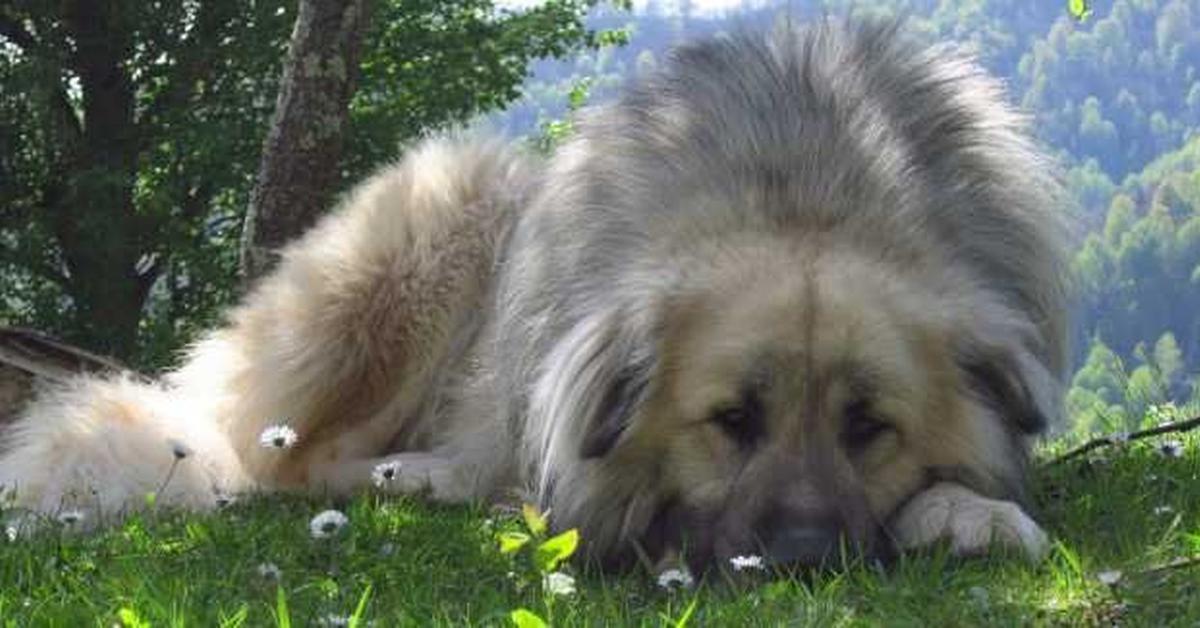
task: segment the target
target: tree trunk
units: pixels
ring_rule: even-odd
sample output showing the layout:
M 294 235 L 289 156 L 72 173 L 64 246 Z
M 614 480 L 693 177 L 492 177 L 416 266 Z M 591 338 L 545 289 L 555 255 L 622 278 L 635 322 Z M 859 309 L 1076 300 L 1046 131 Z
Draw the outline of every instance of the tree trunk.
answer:
M 307 229 L 329 205 L 337 180 L 350 99 L 354 90 L 361 44 L 367 21 L 367 0 L 301 0 L 272 125 L 265 142 L 257 180 L 246 217 L 241 245 L 240 265 L 244 283 L 249 283 L 269 270 L 276 262 L 280 247 Z
M 137 169 L 139 132 L 134 117 L 134 87 L 126 62 L 132 48 L 132 30 L 119 6 L 80 0 L 64 4 L 66 23 L 77 44 L 69 63 L 78 72 L 82 97 L 82 137 L 66 159 L 67 173 L 46 200 L 53 217 L 54 234 L 62 246 L 64 261 L 69 275 L 65 286 L 74 303 L 80 340 L 96 351 L 128 359 L 134 352 L 138 325 L 153 273 L 139 277 L 138 263 L 142 256 L 146 225 L 135 209 L 133 196 Z

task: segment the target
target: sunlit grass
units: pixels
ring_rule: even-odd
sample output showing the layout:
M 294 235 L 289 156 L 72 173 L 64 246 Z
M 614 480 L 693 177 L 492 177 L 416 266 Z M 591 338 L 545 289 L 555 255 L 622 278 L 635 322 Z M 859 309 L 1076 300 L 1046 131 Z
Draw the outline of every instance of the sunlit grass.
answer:
M 690 626 L 869 625 L 933 626 L 1092 625 L 1196 626 L 1200 619 L 1200 565 L 1162 568 L 1177 559 L 1200 555 L 1200 434 L 1151 438 L 1095 452 L 1092 456 L 1037 471 L 1035 493 L 1042 520 L 1058 542 L 1049 559 L 1037 567 L 1007 557 L 960 561 L 938 551 L 903 559 L 886 569 L 864 564 L 813 576 L 770 574 L 741 583 L 701 582 L 696 588 L 668 592 L 658 588 L 652 575 L 583 573 L 571 565 L 577 592 L 554 598 L 497 547 L 497 533 L 521 529 L 521 517 L 480 508 L 435 506 L 413 499 L 364 495 L 347 503 L 300 497 L 246 498 L 213 515 L 144 514 L 97 535 L 79 535 L 63 527 L 11 542 L 0 539 L 0 626 L 173 625 L 216 626 L 308 626 L 360 619 L 378 626 L 509 625 L 512 610 L 525 607 L 558 625 L 674 625 L 686 616 Z M 331 507 L 346 513 L 350 523 L 328 539 L 314 539 L 309 528 L 311 517 Z M 1183 442 L 1182 456 L 1163 455 L 1157 444 L 1169 439 Z M 1106 571 L 1120 574 L 1112 587 L 1096 577 Z M 277 578 L 263 565 L 277 566 Z

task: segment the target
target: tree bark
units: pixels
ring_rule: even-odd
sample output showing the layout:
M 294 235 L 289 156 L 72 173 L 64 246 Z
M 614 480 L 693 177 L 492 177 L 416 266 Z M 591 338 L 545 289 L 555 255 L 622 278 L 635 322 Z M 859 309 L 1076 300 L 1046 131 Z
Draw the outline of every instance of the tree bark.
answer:
M 62 246 L 65 265 L 69 274 L 66 288 L 75 305 L 76 326 L 88 346 L 103 353 L 126 357 L 133 353 L 141 312 L 150 283 L 139 276 L 138 263 L 142 256 L 145 224 L 134 208 L 133 194 L 138 160 L 138 134 L 134 114 L 134 87 L 126 62 L 132 51 L 132 31 L 119 6 L 78 0 L 64 4 L 64 20 L 77 45 L 68 60 L 79 76 L 82 99 L 82 137 L 65 157 L 66 175 L 47 195 L 55 235 Z
M 243 281 L 248 284 L 274 266 L 281 246 L 307 229 L 329 205 L 338 179 L 338 168 L 343 148 L 349 102 L 355 87 L 361 44 L 368 20 L 367 0 L 301 0 L 285 66 L 272 126 L 265 141 L 258 177 L 246 216 L 241 244 L 240 264 Z

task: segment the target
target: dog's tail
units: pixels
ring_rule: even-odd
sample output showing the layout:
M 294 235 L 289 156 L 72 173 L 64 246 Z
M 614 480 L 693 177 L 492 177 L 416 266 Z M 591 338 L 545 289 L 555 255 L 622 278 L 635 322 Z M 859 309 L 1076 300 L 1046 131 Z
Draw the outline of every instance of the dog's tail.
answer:
M 255 489 L 306 489 L 353 490 L 353 483 L 369 481 L 369 475 L 346 483 L 337 468 L 398 451 L 419 450 L 438 445 L 431 433 L 452 433 L 437 393 L 456 368 L 467 369 L 499 255 L 527 195 L 536 191 L 538 164 L 502 141 L 453 136 L 425 141 L 349 193 L 341 206 L 283 252 L 281 261 L 227 317 L 227 324 L 191 347 L 179 369 L 152 384 L 129 377 L 83 377 L 41 395 L 0 438 L 0 491 L 15 491 L 18 506 L 41 514 L 76 510 L 114 515 L 145 504 L 145 495 L 155 493 L 154 503 L 201 510 L 215 506 L 223 494 Z M 294 430 L 297 445 L 281 449 L 261 446 L 261 434 L 276 425 Z
M 83 376 L 44 390 L 8 430 L 0 447 L 0 485 L 15 502 L 16 510 L 76 518 L 90 514 L 120 512 L 151 499 L 157 505 L 183 507 L 192 510 L 208 510 L 220 504 L 228 495 L 246 490 L 251 485 L 224 432 L 204 411 L 208 403 L 202 399 L 186 399 L 181 391 L 125 375 L 111 376 Z M 96 523 L 86 519 L 82 525 Z

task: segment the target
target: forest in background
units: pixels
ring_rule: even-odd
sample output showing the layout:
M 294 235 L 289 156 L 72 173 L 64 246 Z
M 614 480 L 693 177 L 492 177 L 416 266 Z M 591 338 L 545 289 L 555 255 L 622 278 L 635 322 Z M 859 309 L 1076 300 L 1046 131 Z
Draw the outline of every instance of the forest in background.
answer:
M 97 189 L 77 189 L 61 175 L 77 156 L 57 148 L 95 140 L 63 120 L 62 111 L 83 107 L 75 50 L 53 48 L 64 25 L 35 4 L 0 2 L 0 324 L 30 326 L 112 354 L 148 371 L 168 365 L 180 347 L 219 319 L 219 312 L 237 296 L 237 243 L 294 13 L 292 2 L 260 0 L 248 12 L 229 3 L 153 3 L 159 9 L 129 16 L 127 58 L 135 136 L 109 139 L 128 143 L 127 222 L 97 221 L 86 228 L 122 244 L 134 296 L 130 337 L 121 344 L 86 323 L 85 261 L 67 259 L 63 238 L 82 236 L 55 221 L 65 196 L 93 199 L 105 193 L 113 173 L 100 169 L 83 178 Z M 832 0 L 791 10 L 801 20 L 817 11 L 909 15 L 910 26 L 924 37 L 964 42 L 1007 84 L 1010 98 L 1031 113 L 1039 138 L 1061 157 L 1077 220 L 1078 307 L 1074 319 L 1075 372 L 1067 404 L 1079 433 L 1129 429 L 1198 409 L 1200 393 L 1200 132 L 1200 0 L 1124 0 L 1093 4 L 1094 15 L 1081 23 L 1068 16 L 1064 3 L 1021 0 L 882 0 L 869 4 Z M 653 69 L 676 40 L 736 28 L 768 25 L 780 16 L 779 6 L 762 6 L 727 17 L 698 14 L 686 0 L 669 6 L 653 3 L 635 14 L 617 6 L 562 0 L 521 12 L 496 12 L 487 0 L 382 2 L 364 46 L 361 81 L 351 104 L 349 142 L 340 175 L 345 186 L 396 155 L 404 144 L 428 130 L 485 116 L 490 124 L 547 146 L 569 130 L 568 109 L 607 98 L 618 85 Z M 42 36 L 38 42 L 20 40 L 5 19 Z M 188 15 L 212 4 L 226 10 Z

